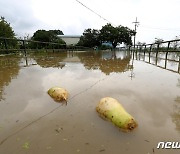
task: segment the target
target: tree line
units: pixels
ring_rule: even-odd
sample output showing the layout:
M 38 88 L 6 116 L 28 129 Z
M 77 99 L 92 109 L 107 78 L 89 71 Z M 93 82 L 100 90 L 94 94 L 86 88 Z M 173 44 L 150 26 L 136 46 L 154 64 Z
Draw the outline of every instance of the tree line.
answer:
M 83 33 L 83 34 L 80 38 L 78 45 L 89 47 L 100 46 L 103 44 L 101 43 L 110 43 L 114 49 L 118 45 L 123 43 L 127 45 L 132 45 L 132 36 L 136 35 L 135 34 L 135 31 L 130 29 L 127 27 L 121 26 L 115 27 L 108 23 L 99 30 L 93 29 L 86 29 Z
M 25 39 L 29 41 L 25 43 L 27 48 L 37 49 L 48 48 L 52 48 L 52 44 L 44 43 L 38 43 L 35 41 L 45 42 L 49 42 L 58 43 L 53 45 L 53 48 L 58 48 L 59 46 L 57 45 L 66 45 L 66 43 L 57 35 L 64 35 L 62 31 L 60 30 L 37 30 L 30 39 L 28 36 L 27 38 Z M 18 42 L 17 40 L 18 40 L 15 34 L 15 33 L 10 25 L 11 24 L 7 22 L 4 17 L 0 17 L 0 37 L 5 38 L 12 38 L 7 40 L 0 39 L 0 48 L 4 48 L 5 45 L 9 47 L 7 48 L 23 48 L 23 46 L 22 42 Z
M 108 23 L 99 30 L 89 28 L 84 30 L 83 34 L 80 38 L 79 43 L 78 41 L 77 46 L 90 47 L 90 48 L 97 47 L 102 47 L 104 42 L 105 43 L 109 43 L 114 49 L 119 44 L 132 45 L 132 36 L 136 35 L 135 34 L 135 31 L 130 29 L 130 28 L 122 26 L 115 27 Z M 39 43 L 33 42 L 33 41 L 50 42 L 57 43 L 60 45 L 66 45 L 66 43 L 57 35 L 64 35 L 62 31 L 60 30 L 37 30 L 33 35 L 31 38 L 27 38 L 27 39 L 32 41 L 25 44 L 30 48 L 36 48 L 40 49 L 45 48 L 52 48 L 52 44 Z M 16 39 L 15 33 L 10 25 L 11 24 L 7 22 L 4 17 L 0 17 L 0 37 L 14 38 L 12 39 L 14 40 L 6 40 L 6 42 L 4 42 L 1 38 L 0 43 L 0 48 L 3 48 L 4 44 L 8 44 L 8 48 L 17 48 L 17 45 L 18 46 L 22 47 L 22 43 L 18 44 L 19 43 Z M 55 44 L 53 47 L 58 49 L 58 45 Z

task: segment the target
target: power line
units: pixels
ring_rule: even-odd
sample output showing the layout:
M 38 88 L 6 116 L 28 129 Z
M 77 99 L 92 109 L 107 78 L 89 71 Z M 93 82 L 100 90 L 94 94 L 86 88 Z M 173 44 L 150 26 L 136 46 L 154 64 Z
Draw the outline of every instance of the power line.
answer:
M 161 30 L 172 31 L 180 31 L 180 28 L 179 30 L 177 29 L 166 28 L 162 28 L 150 27 L 146 26 L 142 26 L 140 27 L 148 29 Z
M 102 19 L 108 22 L 109 24 L 110 22 L 113 26 L 114 24 L 105 18 L 103 17 L 99 14 L 90 8 L 88 7 L 84 4 L 78 0 L 75 1 L 77 2 L 87 9 L 92 12 L 98 16 Z

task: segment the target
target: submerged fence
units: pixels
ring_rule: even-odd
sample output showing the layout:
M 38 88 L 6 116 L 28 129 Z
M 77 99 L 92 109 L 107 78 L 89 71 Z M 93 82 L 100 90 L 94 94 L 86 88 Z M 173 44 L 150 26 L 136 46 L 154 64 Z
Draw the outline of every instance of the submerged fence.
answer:
M 138 51 L 153 52 L 163 51 L 165 52 L 170 51 L 168 52 L 175 51 L 177 52 L 180 51 L 180 39 L 175 39 L 177 40 L 163 41 L 158 41 L 154 43 L 148 44 L 139 44 L 135 45 L 135 49 L 133 48 L 130 49 L 132 50 Z
M 0 37 L 0 54 L 3 53 L 7 53 L 19 51 L 23 51 L 25 54 L 26 56 L 27 51 L 30 50 L 34 51 L 39 50 L 50 50 L 54 52 L 55 51 L 73 50 L 85 50 L 90 49 L 85 47 L 80 46 L 68 45 L 56 42 L 45 42 L 41 41 L 27 40 L 12 38 Z
M 138 60 L 142 60 L 150 64 L 152 64 L 164 69 L 178 73 L 180 73 L 180 39 L 175 39 L 177 40 L 163 41 L 158 41 L 154 43 L 148 44 L 141 44 L 135 45 L 135 49 L 134 47 L 129 48 L 132 53 L 132 58 Z M 170 65 L 175 65 L 177 69 L 173 70 Z
M 139 50 L 140 51 L 137 51 L 132 53 L 132 58 L 136 60 L 143 61 L 145 62 L 156 66 L 170 71 L 175 72 L 180 74 L 180 52 L 176 50 L 166 51 L 165 50 L 153 52 L 143 52 Z

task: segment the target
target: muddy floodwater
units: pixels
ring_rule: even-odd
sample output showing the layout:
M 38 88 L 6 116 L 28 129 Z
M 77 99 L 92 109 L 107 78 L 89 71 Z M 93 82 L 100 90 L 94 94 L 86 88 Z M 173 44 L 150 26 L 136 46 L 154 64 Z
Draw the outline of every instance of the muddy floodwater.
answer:
M 46 53 L 31 53 L 26 57 L 22 54 L 0 56 L 0 154 L 93 154 L 160 154 L 180 154 L 180 149 L 157 149 L 158 142 L 180 142 L 180 70 L 179 53 L 166 53 L 164 52 L 156 54 L 141 53 L 133 54 L 127 51 L 107 51 L 101 52 L 93 51 L 89 52 L 77 51 L 76 52 Z M 124 107 L 138 122 L 138 127 L 131 132 L 127 133 L 122 132 L 110 122 L 106 121 L 99 117 L 95 109 L 100 99 L 108 96 L 117 99 Z M 70 94 L 67 104 L 63 102 L 59 103 L 55 102 L 47 93 L 48 89 L 54 86 L 64 87 Z

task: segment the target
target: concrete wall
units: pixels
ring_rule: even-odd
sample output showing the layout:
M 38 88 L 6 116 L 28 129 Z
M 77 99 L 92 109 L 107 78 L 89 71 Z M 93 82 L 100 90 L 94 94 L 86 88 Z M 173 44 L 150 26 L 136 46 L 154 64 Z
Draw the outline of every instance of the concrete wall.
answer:
M 78 36 L 72 36 L 68 35 L 70 36 L 66 35 L 59 35 L 60 38 L 65 41 L 67 45 L 74 45 L 78 43 L 80 39 L 80 38 L 79 34 Z

